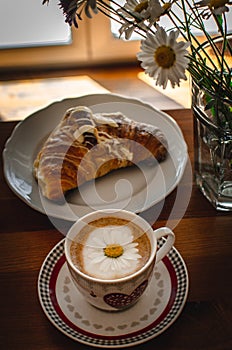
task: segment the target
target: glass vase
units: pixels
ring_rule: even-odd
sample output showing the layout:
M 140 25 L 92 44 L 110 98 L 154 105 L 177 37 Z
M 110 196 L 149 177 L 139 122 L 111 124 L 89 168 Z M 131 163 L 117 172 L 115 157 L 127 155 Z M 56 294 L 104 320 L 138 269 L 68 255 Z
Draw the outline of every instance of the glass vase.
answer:
M 192 81 L 192 106 L 194 122 L 194 169 L 196 183 L 204 195 L 217 210 L 223 211 L 232 211 L 232 132 L 231 128 L 226 120 L 231 120 L 232 116 L 232 105 L 220 100 L 216 105 L 220 106 L 216 109 L 210 109 L 206 108 L 207 98 L 209 95 L 209 91 L 205 91 L 198 86 L 196 82 Z M 220 118 L 220 119 L 224 118 L 225 122 L 220 127 L 216 121 Z M 213 98 L 217 98 L 215 95 Z

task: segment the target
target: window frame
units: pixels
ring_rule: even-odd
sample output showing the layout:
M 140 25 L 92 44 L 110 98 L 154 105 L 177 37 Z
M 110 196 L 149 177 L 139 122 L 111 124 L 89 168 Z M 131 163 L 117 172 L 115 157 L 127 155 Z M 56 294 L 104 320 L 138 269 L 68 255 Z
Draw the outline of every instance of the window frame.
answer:
M 54 68 L 65 68 L 76 66 L 91 65 L 107 63 L 112 63 L 130 61 L 136 61 L 136 54 L 139 50 L 140 41 L 127 41 L 114 37 L 111 32 L 110 19 L 101 13 L 99 13 L 90 19 L 86 17 L 79 23 L 79 28 L 71 27 L 72 40 L 71 44 L 33 47 L 25 47 L 8 49 L 0 49 L 0 69 L 18 69 L 39 67 Z
M 64 45 L 17 48 L 18 49 L 0 49 L 0 69 L 8 68 L 11 69 L 35 67 L 56 68 L 63 68 L 95 65 L 100 64 L 117 63 L 137 61 L 136 53 L 140 51 L 141 40 L 128 40 L 120 39 L 114 36 L 111 31 L 111 27 L 110 18 L 100 12 L 97 14 L 93 14 L 92 18 L 88 18 L 84 15 L 83 20 L 79 22 L 79 28 L 71 27 L 72 37 L 72 43 Z
M 89 29 L 89 34 L 91 45 L 91 50 L 90 55 L 91 62 L 95 63 L 110 62 L 114 62 L 136 61 L 136 53 L 139 52 L 140 46 L 140 40 L 124 40 L 116 37 L 112 34 L 111 29 L 110 18 L 101 13 L 99 13 L 91 19 L 88 19 Z M 95 32 L 97 27 L 97 33 Z
M 72 65 L 76 65 L 80 63 L 85 63 L 89 59 L 88 34 L 87 22 L 83 21 L 78 29 L 72 28 L 72 42 L 67 44 L 57 45 L 49 45 L 34 47 L 25 47 L 8 49 L 0 49 L 0 69 L 6 68 L 11 69 L 42 67 L 50 68 L 51 67 L 67 67 Z

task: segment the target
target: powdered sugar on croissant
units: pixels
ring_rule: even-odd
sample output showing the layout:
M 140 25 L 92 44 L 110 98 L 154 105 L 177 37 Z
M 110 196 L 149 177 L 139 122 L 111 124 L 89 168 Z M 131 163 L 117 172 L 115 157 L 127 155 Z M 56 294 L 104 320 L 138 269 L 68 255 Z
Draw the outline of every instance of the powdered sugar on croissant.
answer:
M 43 195 L 49 199 L 57 201 L 63 199 L 65 193 L 70 190 L 74 189 L 86 182 L 105 175 L 113 170 L 133 165 L 146 160 L 155 160 L 159 162 L 164 160 L 167 155 L 167 141 L 164 135 L 157 127 L 129 119 L 120 112 L 114 113 L 99 113 L 93 114 L 89 108 L 84 106 L 79 106 L 68 110 L 60 122 L 44 143 L 34 162 L 34 167 L 33 171 Z

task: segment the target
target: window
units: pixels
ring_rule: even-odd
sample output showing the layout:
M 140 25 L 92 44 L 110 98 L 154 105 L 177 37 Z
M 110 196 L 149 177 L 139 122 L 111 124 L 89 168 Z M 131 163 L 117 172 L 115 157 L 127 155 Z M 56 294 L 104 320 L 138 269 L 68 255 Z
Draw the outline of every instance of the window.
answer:
M 42 0 L 13 0 L 14 4 L 8 0 L 1 0 L 0 27 L 0 68 L 9 67 L 13 67 L 46 66 L 77 64 L 79 62 L 86 62 L 88 49 L 87 47 L 86 28 L 85 20 L 78 31 L 70 29 L 69 25 L 65 23 L 63 15 L 56 1 L 51 1 L 49 6 L 42 6 Z
M 79 22 L 79 29 L 71 28 L 65 22 L 57 1 L 50 1 L 48 6 L 42 6 L 42 0 L 14 0 L 16 5 L 12 6 L 12 1 L 6 0 L 1 0 L 6 9 L 0 13 L 0 68 L 7 67 L 23 67 L 36 66 L 55 67 L 64 67 L 81 65 L 86 63 L 91 64 L 130 61 L 136 61 L 136 54 L 139 50 L 141 37 L 134 37 L 134 40 L 126 41 L 118 37 L 118 30 L 121 25 L 114 22 L 100 12 L 96 15 L 94 13 L 92 19 L 86 18 L 83 13 L 84 20 Z M 13 39 L 6 39 L 6 34 L 16 34 L 21 33 L 21 39 L 17 42 L 13 42 Z M 232 30 L 232 10 L 227 15 L 227 23 L 230 31 Z M 215 30 L 214 21 L 210 19 L 207 23 L 208 30 Z M 36 14 L 36 18 L 32 19 L 30 15 L 36 12 L 32 8 L 37 5 Z M 28 28 L 25 34 L 21 31 L 24 22 Z M 167 24 L 168 18 L 162 17 L 160 24 Z M 16 19 L 11 18 L 16 13 Z M 27 15 L 24 20 L 22 15 Z M 121 0 L 123 4 L 125 0 Z
M 58 7 L 56 2 L 51 2 L 50 6 L 41 6 L 42 1 L 36 0 L 37 1 L 25 0 L 15 1 L 15 3 L 12 7 L 12 2 L 8 0 L 1 0 L 1 4 L 0 21 L 1 25 L 0 36 L 0 49 L 8 48 L 29 47 L 35 46 L 58 45 L 70 44 L 71 40 L 71 29 L 64 23 L 62 13 Z

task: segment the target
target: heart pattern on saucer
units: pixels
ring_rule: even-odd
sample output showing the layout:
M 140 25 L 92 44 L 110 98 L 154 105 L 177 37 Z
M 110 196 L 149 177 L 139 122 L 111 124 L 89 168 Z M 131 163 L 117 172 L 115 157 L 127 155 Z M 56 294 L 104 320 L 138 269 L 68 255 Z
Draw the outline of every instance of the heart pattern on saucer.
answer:
M 106 304 L 117 309 L 120 309 L 131 305 L 139 298 L 146 288 L 148 283 L 148 280 L 144 280 L 131 294 L 117 293 L 110 293 L 105 295 L 104 298 L 103 298 Z

